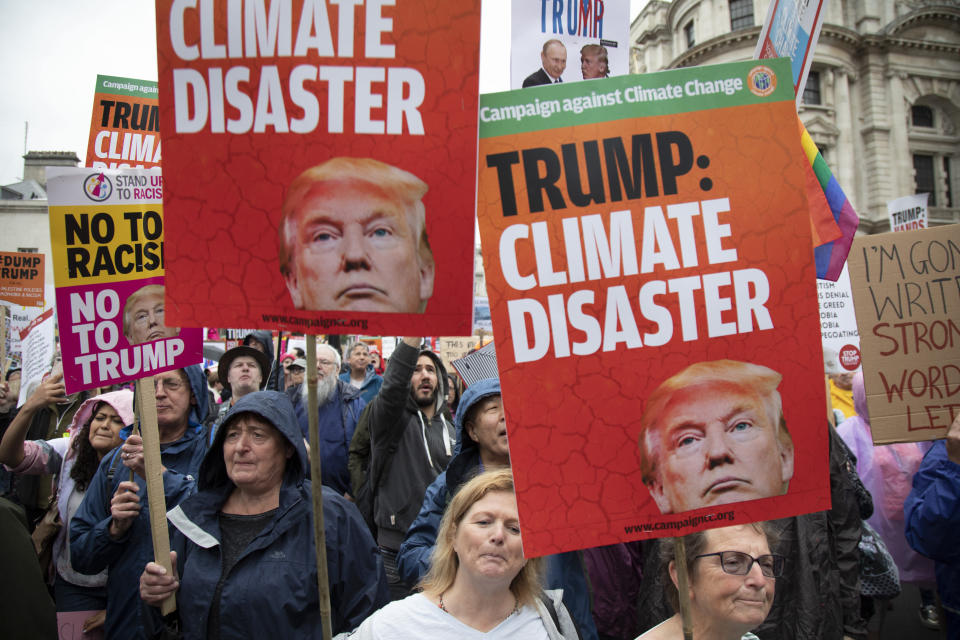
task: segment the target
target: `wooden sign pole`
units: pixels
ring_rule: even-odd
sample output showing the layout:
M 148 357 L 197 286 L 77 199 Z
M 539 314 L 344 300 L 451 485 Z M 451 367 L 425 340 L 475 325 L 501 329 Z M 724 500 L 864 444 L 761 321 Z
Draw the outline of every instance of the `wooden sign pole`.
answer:
M 675 564 L 677 572 L 679 600 L 683 631 L 683 636 L 684 640 L 693 640 L 693 625 L 689 595 L 688 578 L 688 572 L 685 553 L 685 543 L 683 537 L 672 537 L 674 546 Z
M 323 640 L 331 640 L 332 636 L 331 613 L 322 494 L 320 444 L 318 433 L 318 406 L 317 385 L 318 379 L 316 363 L 316 335 L 306 335 L 306 346 L 308 398 L 308 424 L 310 447 L 309 446 L 313 503 L 314 527 L 318 576 L 319 609 L 321 614 Z
M 140 428 L 140 432 L 143 442 L 143 451 L 150 522 L 155 562 L 163 567 L 168 574 L 172 574 L 172 566 L 170 558 L 169 536 L 166 518 L 166 506 L 163 482 L 154 380 L 153 376 L 136 380 Z M 176 610 L 176 600 L 174 595 L 170 595 L 161 605 L 161 613 L 166 616 Z
M 7 326 L 6 319 L 7 307 L 4 305 L 0 305 L 0 369 L 0 383 L 5 382 L 8 363 L 7 362 L 6 344 Z

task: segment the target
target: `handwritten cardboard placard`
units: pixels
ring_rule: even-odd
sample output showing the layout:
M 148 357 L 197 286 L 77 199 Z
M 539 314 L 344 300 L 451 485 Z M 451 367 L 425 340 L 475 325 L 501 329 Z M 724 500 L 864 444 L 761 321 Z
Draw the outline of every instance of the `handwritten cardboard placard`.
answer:
M 873 438 L 876 444 L 932 440 L 944 437 L 947 428 L 960 412 L 960 224 L 933 228 L 859 237 L 854 242 L 848 260 L 862 352 L 864 379 Z

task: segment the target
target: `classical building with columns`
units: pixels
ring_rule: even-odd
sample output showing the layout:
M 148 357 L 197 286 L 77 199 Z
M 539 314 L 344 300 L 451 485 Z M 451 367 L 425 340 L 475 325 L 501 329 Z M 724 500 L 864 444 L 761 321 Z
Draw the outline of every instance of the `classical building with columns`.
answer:
M 861 219 L 860 232 L 873 233 L 889 230 L 886 201 L 908 194 L 930 192 L 930 226 L 960 222 L 960 0 L 827 0 L 824 21 L 799 114 Z M 638 73 L 751 59 L 771 0 L 651 0 L 631 24 L 631 72 Z

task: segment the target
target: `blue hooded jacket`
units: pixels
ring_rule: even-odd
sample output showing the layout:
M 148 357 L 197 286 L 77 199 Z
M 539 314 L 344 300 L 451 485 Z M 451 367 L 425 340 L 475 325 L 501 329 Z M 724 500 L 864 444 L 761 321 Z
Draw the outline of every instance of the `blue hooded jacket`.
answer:
M 167 514 L 174 527 L 171 548 L 177 552 L 181 585 L 177 598 L 184 639 L 205 638 L 211 601 L 221 574 L 221 534 L 218 513 L 235 486 L 227 475 L 223 447 L 230 420 L 240 413 L 253 413 L 276 428 L 296 452 L 286 463 L 276 514 L 238 558 L 222 588 L 219 605 L 220 637 L 297 638 L 321 638 L 322 631 L 317 588 L 317 572 L 313 526 L 311 484 L 306 478 L 310 463 L 290 400 L 283 393 L 264 391 L 243 396 L 229 412 L 198 472 L 198 492 Z M 356 507 L 331 490 L 323 488 L 323 509 L 333 633 L 348 631 L 389 601 L 385 574 L 378 550 Z
M 72 567 L 83 573 L 94 574 L 108 568 L 105 638 L 127 639 L 140 636 L 144 627 L 141 617 L 142 603 L 139 597 L 139 578 L 146 564 L 154 559 L 145 480 L 138 475 L 133 478 L 140 488 L 141 509 L 138 517 L 124 535 L 115 541 L 107 532 L 111 519 L 110 502 L 121 481 L 129 480 L 131 472 L 119 462 L 119 448 L 105 455 L 87 490 L 82 503 L 70 523 L 69 537 Z M 207 397 L 205 377 L 199 364 L 184 368 L 196 403 L 191 409 L 188 429 L 178 441 L 161 445 L 161 460 L 166 470 L 163 475 L 164 493 L 167 506 L 172 507 L 195 491 L 195 475 L 206 451 L 202 422 L 207 413 Z M 129 426 L 120 432 L 125 439 L 130 432 Z
M 943 606 L 947 612 L 948 624 L 960 624 L 960 547 L 957 543 L 957 532 L 960 528 L 960 466 L 949 459 L 944 440 L 937 440 L 926 454 L 913 480 L 913 488 L 904 505 L 907 541 L 915 551 L 934 560 L 938 589 Z M 951 633 L 956 633 L 959 629 L 951 627 Z
M 438 476 L 427 489 L 419 514 L 410 527 L 397 555 L 398 570 L 402 579 L 410 586 L 416 585 L 428 570 L 441 519 L 448 503 L 458 488 L 483 470 L 477 443 L 464 433 L 464 419 L 471 407 L 485 398 L 501 393 L 499 379 L 487 378 L 469 386 L 461 398 L 455 421 L 457 439 L 453 455 L 445 471 Z M 583 640 L 597 640 L 598 636 L 591 612 L 590 592 L 582 561 L 578 551 L 546 556 L 545 589 L 563 589 L 563 602 L 576 623 Z
M 366 404 L 359 390 L 338 380 L 331 396 L 324 404 L 318 407 L 318 436 L 322 444 L 319 449 L 321 456 L 321 476 L 322 484 L 333 489 L 342 495 L 351 491 L 350 473 L 348 467 L 349 447 L 357 426 L 361 414 Z M 303 399 L 301 393 L 305 382 L 286 390 L 285 395 L 292 401 L 296 419 L 303 438 L 309 442 L 309 419 L 307 411 L 307 404 Z

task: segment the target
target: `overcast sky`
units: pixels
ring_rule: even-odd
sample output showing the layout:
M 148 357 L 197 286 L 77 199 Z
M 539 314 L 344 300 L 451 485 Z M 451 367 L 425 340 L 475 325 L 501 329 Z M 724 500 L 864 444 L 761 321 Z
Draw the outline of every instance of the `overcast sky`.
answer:
M 27 150 L 74 151 L 82 162 L 86 153 L 95 81 L 98 74 L 156 80 L 156 47 L 154 3 L 148 0 L 0 0 L 0 58 L 3 70 L 2 91 L 0 95 L 0 184 L 9 184 L 22 179 L 25 125 L 29 121 L 26 143 Z M 483 0 L 480 91 L 486 93 L 509 89 L 509 47 L 510 0 Z M 630 0 L 632 17 L 636 16 L 646 0 Z

